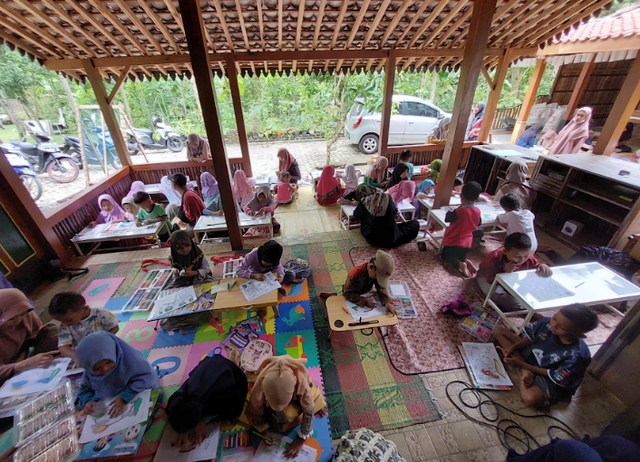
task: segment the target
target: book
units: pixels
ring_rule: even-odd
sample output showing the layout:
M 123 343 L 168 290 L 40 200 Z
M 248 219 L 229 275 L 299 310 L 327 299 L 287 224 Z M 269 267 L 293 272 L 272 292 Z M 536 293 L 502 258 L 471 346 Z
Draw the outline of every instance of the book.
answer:
M 513 384 L 503 365 L 493 344 L 463 342 L 463 344 L 458 347 L 465 364 L 468 373 L 474 387 L 478 389 L 501 390 L 510 390 Z

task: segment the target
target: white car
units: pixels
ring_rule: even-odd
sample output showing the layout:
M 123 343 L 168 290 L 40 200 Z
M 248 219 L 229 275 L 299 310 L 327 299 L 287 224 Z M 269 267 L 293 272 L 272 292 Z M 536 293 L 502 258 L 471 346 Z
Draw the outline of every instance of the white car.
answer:
M 442 118 L 450 115 L 428 101 L 416 97 L 404 95 L 393 95 L 392 100 L 396 112 L 391 115 L 388 141 L 388 145 L 400 145 L 423 144 Z M 345 128 L 345 135 L 353 144 L 357 144 L 361 152 L 365 154 L 372 154 L 378 150 L 381 125 L 381 113 L 372 114 L 364 108 L 364 98 L 356 98 L 347 116 Z

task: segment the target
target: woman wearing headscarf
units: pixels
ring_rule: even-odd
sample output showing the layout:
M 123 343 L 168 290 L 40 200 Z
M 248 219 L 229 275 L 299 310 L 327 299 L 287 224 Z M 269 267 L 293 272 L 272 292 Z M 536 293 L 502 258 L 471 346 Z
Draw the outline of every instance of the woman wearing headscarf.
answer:
M 499 202 L 502 197 L 509 193 L 513 193 L 519 197 L 523 209 L 531 209 L 537 195 L 536 191 L 532 189 L 527 179 L 529 169 L 526 163 L 520 160 L 515 160 L 507 169 L 505 177 L 506 181 L 499 189 L 495 195 L 493 200 Z
M 146 192 L 145 189 L 145 184 L 141 181 L 133 181 L 131 185 L 129 193 L 127 195 L 128 197 L 132 197 L 134 196 L 136 192 Z
M 214 176 L 210 173 L 205 171 L 201 174 L 200 179 L 202 190 L 202 195 L 206 208 L 212 212 L 222 212 L 222 207 L 221 198 L 218 183 Z
M 428 140 L 427 142 L 441 141 L 447 139 L 450 125 L 451 121 L 451 116 L 446 116 L 440 120 L 437 127 L 433 131 L 430 136 L 431 141 Z
M 590 135 L 589 134 L 590 129 L 589 124 L 592 113 L 592 108 L 588 107 L 583 107 L 578 110 L 573 118 L 559 133 L 549 148 L 548 154 L 552 155 L 563 154 L 575 154 L 579 153 L 581 148 Z
M 387 191 L 389 195 L 393 200 L 395 204 L 397 204 L 406 199 L 406 200 L 413 201 L 416 191 L 416 185 L 414 181 L 406 180 L 408 181 L 403 181 L 394 186 Z
M 168 421 L 175 432 L 179 434 L 176 446 L 183 447 L 201 444 L 205 437 L 205 422 L 234 421 L 242 414 L 248 391 L 248 381 L 243 371 L 231 361 L 216 353 L 213 357 L 206 356 L 190 373 L 188 378 L 176 392 L 172 394 L 168 401 L 166 410 Z
M 248 279 L 265 280 L 265 274 L 275 272 L 280 283 L 287 283 L 296 276 L 291 272 L 286 272 L 280 262 L 283 254 L 283 248 L 278 242 L 271 240 L 260 246 L 255 248 L 247 254 L 235 272 L 239 277 L 243 277 Z
M 364 184 L 371 186 L 380 188 L 384 188 L 386 184 L 387 180 L 387 170 L 389 163 L 388 158 L 380 156 L 376 161 L 367 171 L 365 175 Z
M 266 185 L 260 185 L 258 188 L 252 199 L 243 207 L 243 211 L 248 215 L 253 216 L 264 214 L 270 214 L 274 233 L 278 233 L 280 229 L 280 225 L 274 217 L 274 212 L 277 206 L 277 202 L 274 199 L 270 187 Z
M 187 146 L 187 157 L 188 161 L 193 161 L 202 163 L 206 162 L 206 160 L 211 158 L 210 146 L 207 140 L 201 137 L 195 133 L 191 133 L 188 137 Z
M 294 359 L 287 355 L 267 358 L 260 366 L 255 384 L 248 396 L 248 403 L 244 416 L 240 421 L 245 421 L 261 433 L 265 434 L 269 431 L 283 434 L 300 425 L 295 439 L 284 452 L 285 457 L 297 457 L 305 441 L 313 435 L 313 421 L 315 413 L 321 417 L 327 414 L 327 406 L 320 390 L 315 384 L 311 384 L 305 366 L 307 359 Z
M 163 194 L 164 194 L 170 204 L 180 206 L 182 202 L 181 195 L 172 187 L 172 183 L 170 178 L 166 175 L 161 178 L 159 190 Z
M 247 203 L 253 199 L 254 193 L 253 189 L 255 185 L 255 181 L 247 178 L 246 173 L 242 170 L 238 170 L 234 173 L 233 180 L 233 190 L 236 201 L 239 203 L 241 209 L 245 207 Z
M 465 136 L 465 141 L 477 141 L 479 133 L 482 123 L 485 111 L 486 105 L 484 102 L 477 102 L 474 107 L 473 111 L 469 119 L 469 120 Z
M 524 131 L 520 136 L 516 142 L 516 145 L 526 148 L 532 148 L 535 144 L 536 138 L 538 134 L 543 128 L 541 125 L 535 124 Z
M 323 169 L 322 173 L 319 179 L 315 198 L 319 205 L 335 205 L 342 194 L 344 189 L 341 187 L 340 182 L 335 176 L 335 168 L 331 165 L 326 165 Z
M 103 194 L 98 197 L 98 204 L 101 210 L 95 221 L 92 222 L 87 226 L 92 227 L 97 224 L 101 224 L 124 221 L 125 219 L 125 213 L 121 206 L 115 201 L 111 195 L 107 194 Z
M 411 241 L 416 237 L 419 231 L 419 222 L 415 220 L 398 224 L 396 220 L 397 210 L 389 195 L 377 189 L 367 185 L 360 185 L 356 191 L 356 198 L 359 202 L 354 212 L 354 218 L 361 220 L 361 232 L 366 241 L 373 246 L 385 248 L 392 248 Z
M 289 172 L 291 176 L 290 183 L 297 183 L 301 179 L 301 175 L 298 163 L 289 151 L 285 148 L 280 148 L 278 151 L 277 156 L 279 160 L 279 165 L 278 169 L 275 173 L 279 176 L 282 172 L 287 171 Z
M 52 353 L 40 353 L 28 358 L 29 351 L 32 346 L 36 346 L 36 351 L 43 351 L 47 348 L 41 347 L 42 336 L 38 335 L 42 327 L 42 323 L 34 311 L 34 307 L 22 292 L 14 288 L 0 289 L 0 384 L 15 375 L 29 369 L 49 367 L 53 359 Z
M 117 417 L 124 412 L 128 403 L 144 390 L 160 388 L 160 383 L 156 372 L 145 358 L 142 353 L 118 337 L 107 331 L 98 331 L 82 339 L 79 343 L 76 351 L 79 363 L 84 371 L 76 399 L 75 404 L 77 410 L 83 410 L 85 414 L 91 414 L 95 411 L 98 401 L 110 399 L 116 397 L 108 410 L 110 417 Z
M 391 179 L 390 178 L 385 187 L 387 189 L 391 188 L 403 181 L 406 180 L 409 172 L 409 168 L 407 164 L 403 163 L 398 163 L 395 167 L 393 171 Z
M 355 191 L 358 186 L 360 176 L 360 172 L 356 170 L 354 164 L 347 164 L 343 173 L 337 173 L 336 176 L 337 178 L 341 178 L 345 186 L 342 197 L 348 201 L 354 200 L 355 196 Z

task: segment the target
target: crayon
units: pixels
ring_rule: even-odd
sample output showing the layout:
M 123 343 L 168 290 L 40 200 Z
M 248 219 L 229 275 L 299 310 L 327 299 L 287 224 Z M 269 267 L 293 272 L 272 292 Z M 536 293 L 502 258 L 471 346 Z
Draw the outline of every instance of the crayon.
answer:
M 273 442 L 273 439 L 265 436 L 260 433 L 256 432 L 257 431 L 252 431 L 253 434 L 264 440 L 268 442 Z

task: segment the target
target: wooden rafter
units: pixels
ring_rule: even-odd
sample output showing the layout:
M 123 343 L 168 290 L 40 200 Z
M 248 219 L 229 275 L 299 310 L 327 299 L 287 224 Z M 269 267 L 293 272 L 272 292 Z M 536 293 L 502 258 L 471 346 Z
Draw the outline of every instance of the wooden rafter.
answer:
M 375 60 L 376 59 L 372 58 L 368 60 L 366 66 L 366 72 L 369 72 L 371 68 L 375 61 Z
M 382 18 L 385 14 L 391 0 L 383 0 L 377 13 L 374 19 L 370 25 L 369 23 L 369 29 L 363 41 L 362 48 L 364 49 L 375 32 Z
M 144 35 L 151 45 L 155 48 L 162 54 L 166 54 L 166 52 L 159 42 L 155 39 L 148 29 L 137 16 L 137 15 L 127 4 L 124 0 L 114 0 L 118 5 L 120 9 L 132 22 L 135 27 Z
M 395 42 L 395 48 L 398 48 L 400 44 L 408 34 L 425 11 L 431 2 L 428 1 L 424 1 L 417 11 L 412 14 L 412 18 L 409 24 L 405 28 L 401 34 Z M 443 8 L 448 2 L 447 0 L 439 2 Z M 435 7 L 438 8 L 439 5 Z M 413 37 L 415 38 L 415 34 Z
M 406 48 L 412 48 L 440 14 L 446 6 L 448 2 L 444 1 L 440 1 L 436 6 L 429 14 L 428 18 L 423 23 L 419 29 L 417 30 L 412 39 Z
M 47 58 L 42 53 L 33 47 L 27 44 L 23 44 L 22 47 L 25 51 L 35 57 L 44 61 Z M 0 38 L 10 43 L 15 39 L 15 37 L 1 29 L 0 30 Z
M 302 26 L 304 19 L 305 3 L 307 2 L 303 1 L 300 1 L 299 9 L 298 14 L 298 18 L 296 30 L 296 34 L 295 45 L 294 49 L 298 51 L 300 43 L 300 38 L 302 31 Z
M 434 48 L 440 48 L 449 38 L 456 31 L 468 20 L 472 13 L 472 8 L 470 8 L 459 16 L 456 22 L 449 27 L 442 35 L 435 44 Z M 454 46 L 461 41 L 463 36 L 465 36 L 469 29 L 463 29 L 460 33 L 458 37 L 453 40 Z
M 509 16 L 499 23 L 492 31 L 489 38 L 490 43 L 494 41 L 493 38 L 496 37 L 501 37 L 500 32 L 509 26 L 512 22 L 518 20 L 518 23 L 524 12 L 531 8 L 538 6 L 534 3 L 529 3 L 525 2 L 509 14 Z
M 336 23 L 333 36 L 331 41 L 330 48 L 333 50 L 339 34 L 346 11 L 349 5 L 349 1 L 344 1 L 337 20 Z
M 364 0 L 363 5 L 362 3 L 361 9 L 356 18 L 356 20 L 352 26 L 352 29 L 345 46 L 345 49 L 349 49 L 359 29 L 363 19 L 368 9 L 371 0 Z M 300 2 L 303 3 L 305 2 Z
M 266 52 L 266 46 L 264 36 L 263 14 L 262 9 L 262 2 L 257 0 L 256 5 L 258 17 L 259 28 L 259 32 L 261 44 L 261 49 Z
M 220 0 L 214 0 L 214 6 L 216 10 L 217 16 L 225 36 L 228 43 L 229 50 L 233 52 L 235 51 L 232 39 L 229 30 L 223 11 L 220 4 Z M 209 31 L 205 28 L 208 38 L 213 42 L 210 36 Z
M 394 31 L 407 9 L 413 2 L 409 0 L 404 0 L 404 1 L 400 8 L 396 12 L 391 22 L 388 26 L 386 31 L 381 40 L 379 44 L 380 48 L 384 47 L 390 36 Z M 381 68 L 377 69 L 380 70 Z
M 110 93 L 106 99 L 108 104 L 111 104 L 117 94 L 117 93 L 127 77 L 132 66 L 126 66 L 122 71 Z
M 136 48 L 142 53 L 146 53 L 147 51 L 143 45 L 138 40 L 120 20 L 101 0 L 88 0 L 89 3 L 100 12 L 104 17 L 110 21 L 114 28 L 124 35 L 126 39 L 130 42 L 132 46 Z
M 67 3 L 83 18 L 87 21 L 94 27 L 117 48 L 124 53 L 128 54 L 129 52 L 125 46 L 99 21 L 97 19 L 94 15 L 89 13 L 86 9 L 77 2 L 73 0 L 67 0 Z
M 180 54 L 181 50 L 177 43 L 174 39 L 172 34 L 169 33 L 167 28 L 164 25 L 161 19 L 151 8 L 148 3 L 144 0 L 137 0 L 137 2 L 144 10 L 148 16 L 156 26 L 159 31 L 160 31 L 167 42 L 171 47 L 174 51 L 174 53 Z
M 312 46 L 312 49 L 316 49 L 318 41 L 321 26 L 324 15 L 327 0 L 321 0 L 317 15 Z
M 41 38 L 30 32 L 26 30 L 19 25 L 13 23 L 4 17 L 0 15 L 0 25 L 2 25 L 7 29 L 12 31 L 16 34 L 22 37 L 36 46 L 46 51 L 53 56 L 64 58 L 63 54 L 59 50 L 52 46 L 44 42 Z
M 247 51 L 250 51 L 250 44 L 248 38 L 247 31 L 245 25 L 243 13 L 242 8 L 239 2 L 239 0 L 235 0 L 236 8 L 241 29 L 245 45 Z
M 545 8 L 552 4 L 553 0 L 547 0 L 532 8 L 527 12 L 523 14 L 519 15 L 517 24 L 512 27 L 507 33 L 495 38 L 491 43 L 502 43 L 509 42 L 510 39 L 508 38 L 511 33 L 517 32 L 518 29 L 526 28 L 526 24 L 529 19 L 536 16 Z
M 508 43 L 512 44 L 516 42 L 519 38 L 531 30 L 532 23 L 537 24 L 549 17 L 558 9 L 557 5 L 549 3 L 547 9 L 542 11 L 533 19 L 529 22 L 525 24 L 520 25 L 519 22 L 520 27 L 507 35 L 498 42 L 496 43 Z
M 281 1 L 277 1 L 277 5 L 278 11 L 277 10 L 278 24 L 278 50 L 281 51 L 283 47 L 282 48 L 283 30 L 283 2 Z M 281 67 L 279 70 L 281 71 Z

